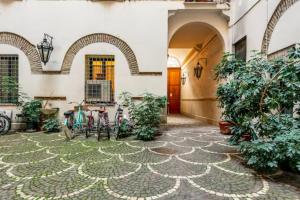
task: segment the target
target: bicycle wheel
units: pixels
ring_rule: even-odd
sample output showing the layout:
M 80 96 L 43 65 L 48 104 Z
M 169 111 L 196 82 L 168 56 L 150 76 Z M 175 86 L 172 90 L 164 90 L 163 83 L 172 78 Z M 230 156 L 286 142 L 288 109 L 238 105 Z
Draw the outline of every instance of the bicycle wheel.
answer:
M 4 134 L 5 129 L 6 125 L 6 123 L 5 119 L 1 116 L 0 117 L 0 134 Z
M 100 119 L 98 119 L 97 122 L 97 140 L 100 141 L 100 137 L 101 135 L 100 136 L 101 132 L 101 126 Z
M 91 134 L 92 130 L 93 132 L 94 126 L 94 118 L 89 118 L 87 126 L 86 134 L 86 138 L 88 138 Z
M 98 131 L 97 134 L 97 141 L 100 141 L 101 135 L 100 136 L 100 131 Z
M 69 126 L 63 125 L 62 128 L 64 134 L 65 134 L 67 141 L 69 141 L 73 139 L 74 137 L 73 133 L 72 132 L 68 127 Z
M 5 116 L 0 116 L 0 134 L 4 134 L 3 135 L 8 133 L 10 131 L 11 127 L 11 119 L 9 117 Z
M 120 126 L 117 124 L 115 124 L 114 129 L 114 133 L 117 141 L 119 139 L 120 133 Z
M 109 141 L 110 139 L 110 127 L 108 126 L 106 126 L 106 131 L 108 139 Z
M 85 133 L 87 139 L 89 136 L 89 131 L 90 133 L 89 128 L 86 128 Z
M 11 125 L 12 123 L 10 118 L 8 117 L 6 117 L 8 122 L 7 127 L 7 132 L 6 133 L 10 131 L 11 129 Z

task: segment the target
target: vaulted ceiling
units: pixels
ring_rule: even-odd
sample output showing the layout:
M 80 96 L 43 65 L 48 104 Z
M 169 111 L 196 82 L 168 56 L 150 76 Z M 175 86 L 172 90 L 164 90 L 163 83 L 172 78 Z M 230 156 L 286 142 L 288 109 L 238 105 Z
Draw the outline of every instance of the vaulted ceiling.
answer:
M 177 31 L 172 38 L 169 45 L 169 48 L 192 48 L 196 46 L 201 46 L 209 36 L 215 32 L 214 30 L 207 25 L 202 23 L 195 22 L 184 25 L 180 28 Z

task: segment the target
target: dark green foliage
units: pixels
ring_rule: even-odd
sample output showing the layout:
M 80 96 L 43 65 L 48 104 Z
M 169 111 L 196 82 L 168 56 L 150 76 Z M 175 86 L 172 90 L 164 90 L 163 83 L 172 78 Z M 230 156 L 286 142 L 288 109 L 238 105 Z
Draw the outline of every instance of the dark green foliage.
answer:
M 257 170 L 263 170 L 267 169 L 273 171 L 279 167 L 279 153 L 277 147 L 276 149 L 276 144 L 271 141 L 272 140 L 268 141 L 260 140 L 261 139 L 250 142 L 242 142 L 240 146 L 240 150 L 243 155 L 244 155 L 246 160 L 247 160 L 247 164 Z
M 4 94 L 11 94 L 13 99 L 11 100 L 13 101 L 9 103 L 13 103 L 17 105 L 17 106 L 21 106 L 28 98 L 28 96 L 23 92 L 22 91 L 17 81 L 13 78 L 9 76 L 3 76 L 1 80 L 1 92 Z
M 44 130 L 48 133 L 55 132 L 59 132 L 61 127 L 60 124 L 59 120 L 55 118 L 50 118 L 46 120 L 45 119 L 44 124 L 42 128 Z
M 248 165 L 258 170 L 276 170 L 282 165 L 288 166 L 296 172 L 300 172 L 300 129 L 296 129 L 291 131 L 287 131 L 286 134 L 282 134 L 277 136 L 273 139 L 260 139 L 250 142 L 242 142 L 240 146 L 240 152 L 244 155 Z
M 166 103 L 166 98 L 164 97 L 159 97 L 152 94 L 146 93 L 143 97 L 141 102 L 135 103 L 133 102 L 131 97 L 129 93 L 123 93 L 123 100 L 124 104 L 127 104 L 128 106 L 130 117 L 134 124 L 134 129 L 133 131 L 135 135 L 136 133 L 137 138 L 141 140 L 150 140 L 154 139 L 155 134 L 158 130 L 158 129 L 160 122 L 160 117 L 161 109 L 165 107 Z
M 245 156 L 249 165 L 259 170 L 270 169 L 277 169 L 283 162 L 288 163 L 294 169 L 299 169 L 299 159 L 297 159 L 299 146 L 299 140 L 296 140 L 299 136 L 300 119 L 298 114 L 300 113 L 298 105 L 300 101 L 300 47 L 295 47 L 289 52 L 288 56 L 270 60 L 260 53 L 254 52 L 254 56 L 247 62 L 239 61 L 231 54 L 226 53 L 223 58 L 221 63 L 216 67 L 215 71 L 217 80 L 221 81 L 217 91 L 217 95 L 222 109 L 224 119 L 233 123 L 232 131 L 233 135 L 230 140 L 231 143 L 239 144 L 241 137 L 245 134 L 250 134 L 253 142 L 245 142 L 241 144 L 241 151 Z M 293 152 L 294 154 L 288 153 L 286 152 Z M 284 147 L 289 147 L 289 149 L 283 148 Z
M 40 120 L 41 110 L 42 106 L 42 102 L 39 100 L 30 100 L 32 101 L 25 102 L 22 106 L 22 113 L 28 122 L 39 122 Z

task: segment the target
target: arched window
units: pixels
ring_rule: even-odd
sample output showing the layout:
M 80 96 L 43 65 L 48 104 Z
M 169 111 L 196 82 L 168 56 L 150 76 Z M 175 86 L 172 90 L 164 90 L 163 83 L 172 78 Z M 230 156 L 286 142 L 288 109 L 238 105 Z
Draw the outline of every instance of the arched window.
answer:
M 170 56 L 168 57 L 167 66 L 170 67 L 181 67 L 181 65 L 179 61 L 176 57 Z

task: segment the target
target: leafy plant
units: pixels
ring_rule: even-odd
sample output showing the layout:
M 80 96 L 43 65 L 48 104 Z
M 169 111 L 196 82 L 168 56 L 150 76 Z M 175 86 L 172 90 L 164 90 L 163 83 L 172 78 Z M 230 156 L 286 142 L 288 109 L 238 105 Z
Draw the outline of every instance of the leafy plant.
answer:
M 41 110 L 42 106 L 42 102 L 39 100 L 30 100 L 32 101 L 25 102 L 22 107 L 22 113 L 28 122 L 33 122 L 35 123 L 40 121 Z
M 59 120 L 55 118 L 50 118 L 46 120 L 45 119 L 42 129 L 49 133 L 54 132 L 59 132 L 61 127 L 60 124 Z
M 244 155 L 248 165 L 258 170 L 265 170 L 267 169 L 273 171 L 279 167 L 279 162 L 278 164 L 279 158 L 279 154 L 278 149 L 277 149 L 275 144 L 270 141 L 256 140 L 252 142 L 242 142 L 240 146 L 240 150 L 243 155 Z
M 26 93 L 22 92 L 22 88 L 20 87 L 18 82 L 13 78 L 9 76 L 3 76 L 1 80 L 1 92 L 4 94 L 10 94 L 12 97 L 12 103 L 14 103 L 18 106 L 20 106 L 24 104 L 28 99 L 28 97 Z
M 123 104 L 126 104 L 128 107 L 131 120 L 133 120 L 134 124 L 134 129 L 133 131 L 135 135 L 136 133 L 137 138 L 143 140 L 150 140 L 154 139 L 155 134 L 158 130 L 158 129 L 160 122 L 160 112 L 163 107 L 165 107 L 166 103 L 166 97 L 159 97 L 152 94 L 147 93 L 143 95 L 142 100 L 142 101 L 138 103 L 134 103 L 130 94 L 128 93 L 123 93 L 121 100 L 122 98 L 123 100 Z
M 258 170 L 269 170 L 273 171 L 278 169 L 281 165 L 287 165 L 296 172 L 300 172 L 300 129 L 296 129 L 291 131 L 287 131 L 286 134 L 282 134 L 277 136 L 273 139 L 260 139 L 250 142 L 242 142 L 240 146 L 240 152 L 244 155 L 248 165 Z
M 217 90 L 217 94 L 220 106 L 223 110 L 223 116 L 225 120 L 231 121 L 234 125 L 232 129 L 234 135 L 231 139 L 231 143 L 237 143 L 243 134 L 251 134 L 253 141 L 263 136 L 274 134 L 274 128 L 284 128 L 280 124 L 278 127 L 278 121 L 284 119 L 283 115 L 287 109 L 293 108 L 293 106 L 298 104 L 300 100 L 300 47 L 293 49 L 288 56 L 269 61 L 265 56 L 259 53 L 255 52 L 251 59 L 247 62 L 240 61 L 231 54 L 226 53 L 221 62 L 215 69 L 216 79 L 222 81 Z M 285 118 L 284 123 L 291 123 L 294 119 Z
M 300 88 L 300 47 L 297 46 L 291 50 L 287 56 L 272 60 L 268 60 L 265 55 L 255 52 L 248 62 L 239 61 L 233 54 L 225 53 L 221 62 L 215 69 L 216 79 L 221 82 L 217 90 L 217 94 L 223 113 L 223 118 L 233 124 L 232 131 L 233 135 L 229 142 L 237 144 L 244 134 L 251 134 L 252 142 L 243 142 L 240 146 L 240 151 L 244 154 L 248 164 L 253 167 L 260 170 L 273 170 L 277 169 L 284 163 L 288 163 L 291 168 L 299 171 L 299 137 L 300 120 L 299 116 Z

